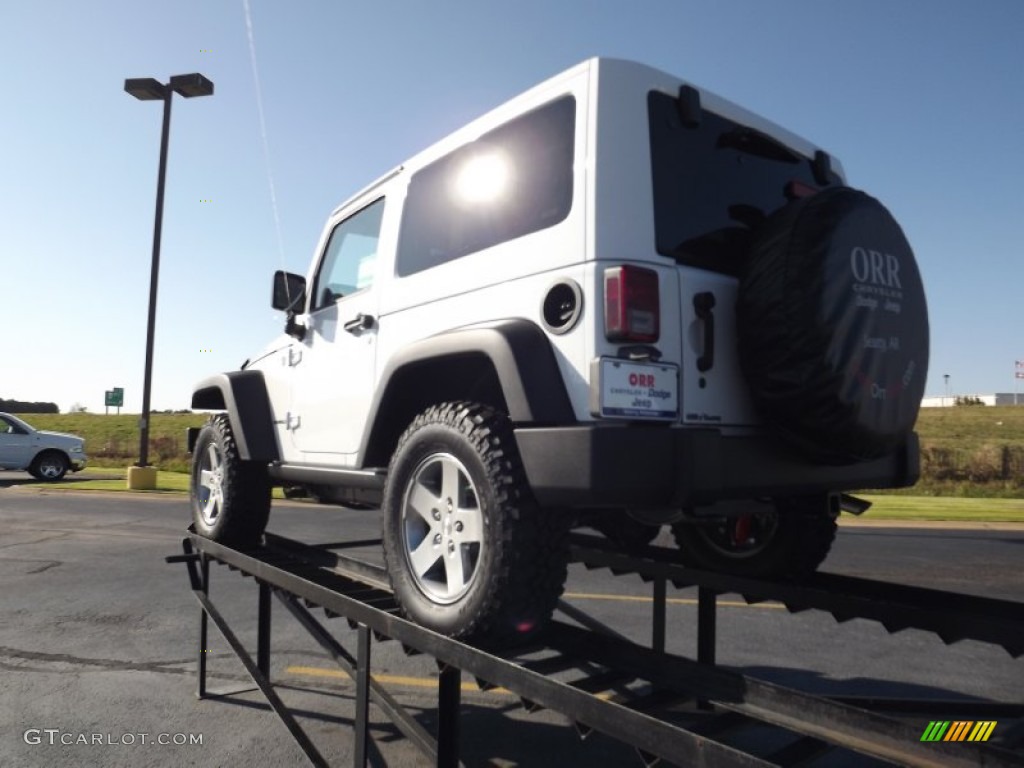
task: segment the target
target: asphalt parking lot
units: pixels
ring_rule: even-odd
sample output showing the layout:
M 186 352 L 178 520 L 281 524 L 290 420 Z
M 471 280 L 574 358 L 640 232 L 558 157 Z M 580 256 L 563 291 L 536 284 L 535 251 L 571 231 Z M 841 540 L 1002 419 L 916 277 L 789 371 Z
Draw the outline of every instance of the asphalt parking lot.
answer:
M 189 513 L 184 498 L 64 493 L 0 487 L 0 572 L 4 585 L 0 605 L 0 765 L 208 766 L 301 764 L 301 754 L 257 692 L 199 701 L 194 697 L 198 609 L 181 565 L 165 565 L 163 558 L 178 551 Z M 724 596 L 719 608 L 719 661 L 757 677 L 819 693 L 1020 701 L 1024 667 L 1001 649 L 974 642 L 945 646 L 936 636 L 911 630 L 891 636 L 877 624 L 857 620 L 839 626 L 830 616 L 809 612 L 793 616 L 774 605 L 746 606 Z M 1019 567 L 1024 530 L 986 530 L 843 528 L 826 568 L 833 571 L 1024 601 Z M 559 714 L 526 712 L 508 694 L 476 692 L 469 683 L 463 699 L 463 754 L 467 765 L 639 765 L 631 749 L 596 734 L 582 743 Z M 322 752 L 339 765 L 351 762 L 353 687 L 286 613 L 274 612 L 272 676 Z M 637 578 L 573 569 L 567 589 L 567 600 L 640 642 L 649 638 L 649 587 Z M 374 514 L 289 503 L 276 505 L 269 529 L 304 541 L 375 536 L 379 522 Z M 374 673 L 430 726 L 435 705 L 436 667 L 424 657 L 407 658 L 394 643 L 376 643 Z M 256 592 L 253 582 L 221 568 L 214 568 L 211 594 L 249 648 L 254 648 Z M 688 589 L 669 595 L 670 649 L 692 656 L 695 652 L 693 592 Z M 213 689 L 247 687 L 247 676 L 222 639 L 212 630 L 208 659 Z M 374 721 L 378 765 L 418 765 L 418 753 L 385 722 Z M 353 635 L 343 621 L 328 623 L 350 648 Z

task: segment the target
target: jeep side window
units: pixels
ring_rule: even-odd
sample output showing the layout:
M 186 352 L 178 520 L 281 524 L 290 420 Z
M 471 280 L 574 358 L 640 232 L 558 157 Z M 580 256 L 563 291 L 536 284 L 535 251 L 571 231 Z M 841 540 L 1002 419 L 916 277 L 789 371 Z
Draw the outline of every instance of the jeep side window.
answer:
M 416 172 L 410 179 L 403 215 L 396 262 L 397 275 L 406 276 L 463 256 L 556 225 L 568 216 L 572 202 L 576 102 L 573 96 L 564 96 L 506 123 Z
M 369 287 L 373 282 L 384 202 L 381 198 L 336 225 L 328 241 L 314 287 L 312 310 L 320 309 L 331 305 L 339 298 Z

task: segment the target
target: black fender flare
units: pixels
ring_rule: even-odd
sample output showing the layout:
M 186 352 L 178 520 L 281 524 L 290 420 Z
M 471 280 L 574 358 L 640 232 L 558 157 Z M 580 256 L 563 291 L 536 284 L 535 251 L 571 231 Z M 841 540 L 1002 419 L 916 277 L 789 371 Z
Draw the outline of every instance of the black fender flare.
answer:
M 554 351 L 546 334 L 537 324 L 524 318 L 510 318 L 453 329 L 415 342 L 401 349 L 389 359 L 378 381 L 378 386 L 367 415 L 367 427 L 359 452 L 360 464 L 380 458 L 379 446 L 396 438 L 408 424 L 402 424 L 396 435 L 395 423 L 389 423 L 388 414 L 393 405 L 404 398 L 401 381 L 418 366 L 446 359 L 484 358 L 492 366 L 510 419 L 515 424 L 563 425 L 576 423 L 576 419 Z
M 193 390 L 191 408 L 225 411 L 229 417 L 241 460 L 271 462 L 281 460 L 275 432 L 272 412 L 263 373 L 257 370 L 243 370 L 212 375 L 199 382 Z

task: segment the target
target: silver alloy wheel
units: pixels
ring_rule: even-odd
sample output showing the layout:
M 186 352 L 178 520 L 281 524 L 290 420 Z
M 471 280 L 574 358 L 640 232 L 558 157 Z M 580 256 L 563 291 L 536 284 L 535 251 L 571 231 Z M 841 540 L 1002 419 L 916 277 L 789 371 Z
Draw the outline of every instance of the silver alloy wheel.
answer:
M 214 525 L 223 507 L 224 456 L 216 442 L 210 442 L 201 461 L 196 496 L 200 506 L 200 513 L 205 524 L 210 527 Z
M 483 552 L 483 515 L 475 487 L 464 465 L 450 453 L 435 453 L 424 459 L 415 470 L 403 496 L 401 514 L 403 550 L 408 568 L 418 588 L 434 603 L 452 604 L 472 587 Z
M 60 457 L 54 456 L 46 456 L 41 459 L 38 466 L 38 472 L 43 479 L 51 480 L 58 479 L 62 476 L 65 470 L 63 461 Z

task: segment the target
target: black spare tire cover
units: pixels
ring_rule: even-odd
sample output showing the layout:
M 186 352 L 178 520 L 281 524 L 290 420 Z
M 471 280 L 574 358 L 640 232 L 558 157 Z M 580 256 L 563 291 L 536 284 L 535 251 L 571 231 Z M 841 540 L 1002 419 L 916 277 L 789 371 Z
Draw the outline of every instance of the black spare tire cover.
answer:
M 923 284 L 913 253 L 898 223 L 881 203 L 864 193 L 847 187 L 833 187 L 790 203 L 764 221 L 755 235 L 741 275 L 736 309 L 740 363 L 761 417 L 810 456 L 825 463 L 851 463 L 881 457 L 905 440 L 915 423 L 926 380 L 929 346 L 929 329 Z

